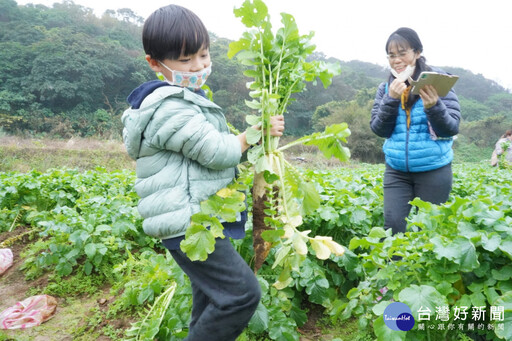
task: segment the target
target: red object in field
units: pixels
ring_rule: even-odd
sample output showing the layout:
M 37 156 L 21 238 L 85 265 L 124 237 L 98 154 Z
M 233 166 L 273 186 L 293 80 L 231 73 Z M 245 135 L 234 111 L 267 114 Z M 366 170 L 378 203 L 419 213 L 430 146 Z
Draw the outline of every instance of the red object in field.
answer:
M 54 297 L 46 295 L 36 295 L 38 296 L 33 296 L 15 304 L 15 305 L 7 309 L 0 314 L 0 329 L 23 329 L 39 325 L 54 316 L 57 305 L 57 301 Z
M 11 250 L 9 249 L 0 249 L 0 275 L 4 273 L 13 263 L 13 255 Z

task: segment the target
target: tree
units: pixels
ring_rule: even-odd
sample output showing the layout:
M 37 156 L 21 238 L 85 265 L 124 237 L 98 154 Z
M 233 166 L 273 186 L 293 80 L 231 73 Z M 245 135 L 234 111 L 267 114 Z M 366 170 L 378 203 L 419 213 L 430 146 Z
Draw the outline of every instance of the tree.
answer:
M 480 74 L 474 75 L 471 71 L 460 68 L 447 67 L 443 67 L 444 70 L 460 77 L 454 88 L 457 95 L 483 102 L 489 98 L 492 94 L 507 92 L 504 88 L 494 81 L 486 79 Z
M 481 120 L 492 115 L 493 111 L 489 106 L 477 101 L 473 99 L 469 99 L 464 97 L 460 97 L 459 99 L 463 120 L 468 121 L 476 121 Z
M 466 122 L 462 122 L 460 129 L 460 133 L 467 138 L 469 143 L 473 143 L 479 147 L 492 147 L 508 127 L 512 127 L 512 121 L 507 119 L 504 115 L 496 115 L 496 116 L 488 117 L 480 121 Z
M 228 121 L 237 129 L 243 130 L 245 126 L 245 117 L 250 111 L 245 105 L 245 100 L 249 99 L 249 91 L 245 85 L 250 79 L 242 74 L 248 68 L 227 57 L 227 53 L 229 45 L 229 40 L 223 38 L 219 38 L 210 32 L 211 40 L 210 52 L 213 65 L 212 74 L 208 80 L 209 86 L 213 93 L 213 99 L 223 110 Z
M 19 12 L 17 4 L 14 0 L 0 0 L 0 23 L 8 22 L 9 21 L 16 18 L 19 14 Z
M 123 9 L 119 9 L 116 11 L 112 10 L 108 10 L 104 13 L 111 17 L 116 19 L 127 23 L 131 23 L 137 25 L 143 25 L 145 19 L 139 16 L 132 10 L 128 8 L 121 8 Z
M 383 162 L 384 158 L 382 147 L 384 139 L 379 137 L 372 132 L 369 125 L 371 114 L 371 110 L 373 103 L 373 99 L 369 100 L 367 99 L 364 105 L 359 105 L 358 100 L 335 102 L 331 102 L 321 106 L 317 110 L 313 118 L 315 131 L 321 131 L 327 126 L 341 122 L 345 122 L 350 126 L 351 134 L 347 141 L 347 147 L 351 150 L 351 159 L 356 159 L 362 162 L 373 163 L 378 163 Z M 360 97 L 368 96 L 367 91 L 363 91 Z
M 147 67 L 141 42 L 142 19 L 130 9 L 108 10 L 99 18 L 94 15 L 92 9 L 75 4 L 69 0 L 55 4 L 51 7 L 37 4 L 18 6 L 14 0 L 0 0 L 0 106 L 3 114 L 21 117 L 31 117 L 22 126 L 34 132 L 48 132 L 56 121 L 66 122 L 66 134 L 90 134 L 96 111 L 103 110 L 110 114 L 112 120 L 118 121 L 118 115 L 127 107 L 126 98 L 132 90 L 143 82 L 155 78 L 154 73 Z M 313 118 L 318 107 L 333 101 L 357 101 L 360 107 L 364 107 L 377 86 L 389 75 L 389 70 L 379 65 L 358 61 L 345 62 L 326 57 L 322 52 L 315 52 L 307 57 L 307 62 L 335 62 L 341 66 L 342 74 L 333 77 L 331 85 L 326 89 L 314 81 L 307 84 L 304 91 L 292 95 L 287 109 L 291 116 L 287 120 L 287 135 L 300 136 L 314 132 Z M 250 97 L 246 84 L 251 79 L 243 74 L 249 67 L 227 58 L 229 40 L 210 33 L 213 73 L 208 82 L 215 100 L 224 110 L 226 117 L 237 129 L 243 129 L 244 121 L 243 116 L 252 111 L 243 105 Z M 461 100 L 462 112 L 464 121 L 482 121 L 489 116 L 500 115 L 512 119 L 512 95 L 496 83 L 463 69 L 446 67 L 445 70 L 461 76 L 455 88 Z
M 80 135 L 88 135 L 92 131 L 100 131 L 93 127 L 98 112 L 108 112 L 115 124 L 109 126 L 118 128 L 119 114 L 127 107 L 126 98 L 131 91 L 142 82 L 154 77 L 143 60 L 139 37 L 140 27 L 133 24 L 115 20 L 108 22 L 99 19 L 92 14 L 92 10 L 76 5 L 71 0 L 50 7 L 29 5 L 17 8 L 18 16 L 0 24 L 8 32 L 0 34 L 0 106 L 6 113 L 16 116 L 30 116 L 32 120 L 26 121 L 32 130 L 49 132 L 59 121 L 50 117 L 66 116 L 60 119 Z
M 512 94 L 508 93 L 499 93 L 490 96 L 485 102 L 485 106 L 489 107 L 493 114 L 502 114 L 512 120 Z

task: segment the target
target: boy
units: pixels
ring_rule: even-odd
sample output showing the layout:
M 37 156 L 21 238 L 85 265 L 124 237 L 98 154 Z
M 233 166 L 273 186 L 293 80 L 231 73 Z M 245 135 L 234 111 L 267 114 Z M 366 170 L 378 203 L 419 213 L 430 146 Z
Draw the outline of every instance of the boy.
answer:
M 259 303 L 261 290 L 254 273 L 233 247 L 228 238 L 216 240 L 215 250 L 205 262 L 192 261 L 180 250 L 179 245 L 183 239 L 192 215 L 200 211 L 200 202 L 230 183 L 235 176 L 235 170 L 243 153 L 249 148 L 245 132 L 237 136 L 230 134 L 223 113 L 219 107 L 204 97 L 204 92 L 200 89 L 211 72 L 208 32 L 199 18 L 189 10 L 173 4 L 158 9 L 146 19 L 143 29 L 143 45 L 150 68 L 164 76 L 165 81 L 151 81 L 143 84 L 133 91 L 128 98 L 131 108 L 125 111 L 122 118 L 124 126 L 123 138 L 129 155 L 137 161 L 135 189 L 141 198 L 138 209 L 144 219 L 143 228 L 148 235 L 161 239 L 165 247 L 169 249 L 176 262 L 190 278 L 193 295 L 192 314 L 187 341 L 234 341 L 247 325 Z M 243 213 L 235 223 L 224 223 L 224 233 L 227 237 L 244 238 L 245 215 Z M 271 135 L 282 136 L 284 128 L 283 116 L 274 116 L 271 121 Z

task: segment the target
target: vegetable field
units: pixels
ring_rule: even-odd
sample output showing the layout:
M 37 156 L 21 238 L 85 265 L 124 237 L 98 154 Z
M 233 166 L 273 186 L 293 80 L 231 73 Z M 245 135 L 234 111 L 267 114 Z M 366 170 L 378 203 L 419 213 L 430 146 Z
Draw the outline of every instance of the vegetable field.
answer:
M 321 198 L 320 207 L 303 217 L 303 226 L 315 235 L 328 236 L 347 249 L 342 256 L 331 254 L 326 260 L 315 257 L 318 250 L 309 245 L 308 253 L 298 269 L 291 271 L 289 284 L 279 290 L 273 284 L 279 281 L 280 274 L 273 261 L 286 244 L 270 249 L 272 257 L 263 263 L 257 275 L 264 293 L 261 304 L 240 340 L 385 340 L 512 340 L 512 170 L 494 169 L 486 164 L 454 165 L 454 186 L 449 202 L 438 207 L 415 199 L 406 234 L 392 237 L 382 227 L 382 165 L 361 165 L 356 168 L 324 170 L 302 168 L 298 170 L 314 185 Z M 13 248 L 19 266 L 8 270 L 0 279 L 0 286 L 4 292 L 14 271 L 33 287 L 23 295 L 48 294 L 58 298 L 63 307 L 102 293 L 106 298 L 86 307 L 82 321 L 66 334 L 77 340 L 179 340 L 186 335 L 191 303 L 191 294 L 187 279 L 159 242 L 144 235 L 136 208 L 138 197 L 133 191 L 134 173 L 126 170 L 109 172 L 104 169 L 81 171 L 62 168 L 28 173 L 8 172 L 0 173 L 0 248 Z M 394 301 L 404 302 L 411 308 L 416 324 L 411 331 L 393 331 L 384 324 L 383 314 L 385 307 Z M 255 265 L 250 221 L 247 238 L 233 243 L 249 264 Z M 25 340 L 26 331 L 0 331 L 0 340 Z M 13 289 L 8 299 L 0 301 L 0 311 L 25 298 Z M 339 330 L 356 323 L 359 330 L 348 336 Z M 462 306 L 468 309 L 468 318 L 463 320 L 455 314 Z M 419 319 L 426 308 L 433 314 L 429 321 Z M 477 322 L 473 306 L 484 312 Z M 317 328 L 314 338 L 309 334 L 312 321 Z M 30 331 L 33 337 L 43 325 Z
M 262 299 L 252 319 L 238 341 L 377 340 L 512 340 L 512 169 L 492 168 L 486 164 L 459 164 L 454 166 L 454 185 L 449 201 L 438 207 L 415 198 L 406 233 L 393 236 L 383 228 L 383 165 L 347 165 L 332 169 L 297 167 L 283 151 L 299 144 L 316 146 L 327 159 L 348 160 L 350 153 L 345 145 L 350 132 L 346 123 L 339 123 L 280 147 L 278 138 L 270 136 L 270 117 L 287 113 L 287 105 L 311 82 L 321 81 L 327 87 L 340 71 L 339 65 L 309 60 L 316 47 L 310 41 L 314 34 L 300 35 L 293 16 L 281 13 L 282 27 L 273 33 L 266 5 L 260 0 L 246 1 L 234 13 L 248 29 L 237 42 L 230 43 L 228 55 L 249 68 L 244 75 L 253 79 L 249 84 L 251 101 L 246 101 L 247 106 L 259 115 L 247 115 L 247 142 L 253 145 L 236 181 L 201 203 L 201 212 L 193 215 L 181 248 L 193 260 L 202 261 L 214 250 L 216 238 L 224 238 L 220 221 L 232 221 L 248 202 L 250 216 L 245 239 L 232 242 L 244 259 L 254 269 L 262 289 Z M 55 317 L 43 325 L 27 330 L 0 331 L 0 340 L 181 340 L 186 337 L 192 303 L 191 288 L 187 278 L 160 242 L 145 235 L 136 206 L 139 198 L 133 189 L 135 174 L 130 170 L 108 171 L 103 168 L 82 171 L 70 168 L 55 168 L 44 171 L 0 172 L 0 249 L 13 248 L 15 263 L 0 278 L 0 311 L 29 296 L 43 294 L 54 296 L 60 304 Z M 408 306 L 415 323 L 408 329 L 393 330 L 389 325 L 388 307 L 399 302 Z M 51 334 L 37 334 L 53 327 Z

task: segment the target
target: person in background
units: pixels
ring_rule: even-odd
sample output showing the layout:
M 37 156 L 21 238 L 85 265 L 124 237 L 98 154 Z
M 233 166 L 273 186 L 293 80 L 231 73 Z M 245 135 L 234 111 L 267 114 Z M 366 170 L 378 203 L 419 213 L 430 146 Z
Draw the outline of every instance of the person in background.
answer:
M 384 190 L 384 216 L 386 228 L 391 228 L 393 234 L 406 232 L 406 219 L 411 209 L 410 201 L 416 197 L 435 204 L 441 204 L 447 200 L 452 186 L 452 173 L 451 164 L 453 157 L 453 136 L 457 134 L 461 118 L 459 101 L 453 89 L 444 97 L 440 98 L 432 85 L 426 85 L 420 90 L 419 95 L 411 94 L 410 78 L 415 79 L 424 71 L 447 72 L 427 65 L 426 60 L 422 55 L 423 47 L 418 34 L 411 28 L 401 27 L 389 36 L 385 46 L 391 72 L 387 81 L 382 83 L 378 88 L 371 114 L 370 127 L 376 135 L 386 138 L 383 149 L 385 155 Z
M 124 112 L 122 119 L 124 126 L 123 137 L 128 154 L 136 161 L 136 178 L 135 189 L 141 199 L 137 208 L 144 219 L 143 228 L 145 233 L 160 240 L 190 279 L 193 297 L 192 314 L 186 341 L 234 341 L 247 325 L 259 303 L 261 292 L 259 283 L 250 267 L 236 251 L 228 238 L 216 240 L 215 249 L 205 261 L 191 261 L 180 249 L 180 243 L 183 239 L 192 215 L 200 211 L 200 203 L 232 182 L 243 153 L 249 148 L 245 132 L 237 136 L 230 133 L 223 113 L 217 105 L 207 99 L 201 87 L 211 72 L 212 66 L 209 49 L 210 42 L 208 32 L 200 19 L 188 9 L 175 5 L 168 5 L 153 12 L 144 23 L 142 39 L 147 61 L 152 70 L 163 75 L 166 81 L 156 80 L 144 83 L 134 90 L 128 97 L 131 107 Z M 244 238 L 246 215 L 242 214 L 236 222 L 223 224 L 225 237 Z M 282 136 L 284 128 L 284 116 L 276 116 L 271 119 L 270 135 Z
M 499 156 L 504 154 L 504 160 L 512 164 L 512 130 L 507 130 L 500 138 L 495 144 L 495 148 L 492 155 L 491 162 L 491 166 L 497 166 L 499 163 Z M 506 150 L 504 148 L 508 143 L 508 146 Z

